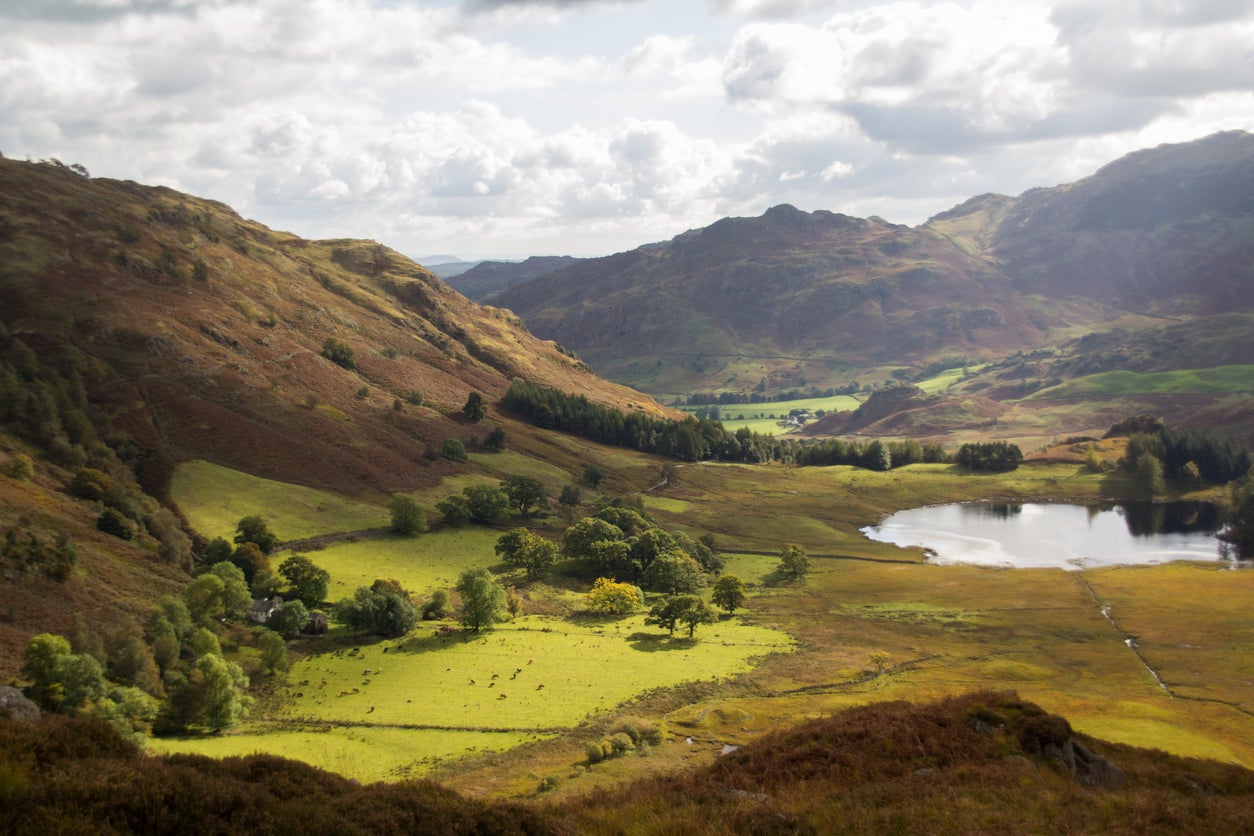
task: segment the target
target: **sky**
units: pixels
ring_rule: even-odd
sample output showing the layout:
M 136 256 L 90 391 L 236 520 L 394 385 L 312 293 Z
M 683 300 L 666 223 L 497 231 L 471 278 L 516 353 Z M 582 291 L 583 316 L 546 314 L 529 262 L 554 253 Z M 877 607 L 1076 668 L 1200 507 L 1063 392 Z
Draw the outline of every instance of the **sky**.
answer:
M 0 153 L 15 159 L 55 159 L 85 167 L 94 175 L 165 186 L 227 203 L 249 219 L 308 238 L 368 238 L 418 259 L 441 254 L 470 259 L 556 255 L 599 256 L 672 237 L 727 216 L 754 216 L 779 203 L 913 225 L 985 191 L 1007 194 L 1074 181 L 1130 151 L 1231 129 L 1254 130 L 1254 0 L 505 0 L 0 0 Z

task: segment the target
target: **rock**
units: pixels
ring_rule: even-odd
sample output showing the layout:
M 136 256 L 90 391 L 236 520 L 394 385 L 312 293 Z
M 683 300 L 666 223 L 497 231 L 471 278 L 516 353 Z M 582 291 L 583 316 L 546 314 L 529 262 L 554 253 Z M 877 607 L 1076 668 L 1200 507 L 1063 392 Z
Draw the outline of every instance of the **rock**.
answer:
M 0 686 L 0 714 L 8 717 L 13 720 L 24 722 L 38 720 L 42 714 L 36 704 L 30 700 L 17 688 L 10 686 Z

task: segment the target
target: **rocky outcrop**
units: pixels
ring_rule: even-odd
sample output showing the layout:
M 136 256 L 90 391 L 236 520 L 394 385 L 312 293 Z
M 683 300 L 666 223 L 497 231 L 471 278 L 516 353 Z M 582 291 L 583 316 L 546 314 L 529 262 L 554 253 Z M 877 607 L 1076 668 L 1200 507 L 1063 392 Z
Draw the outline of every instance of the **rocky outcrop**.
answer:
M 38 720 L 41 715 L 40 709 L 17 688 L 10 686 L 0 686 L 0 716 L 6 716 L 12 720 L 24 722 Z

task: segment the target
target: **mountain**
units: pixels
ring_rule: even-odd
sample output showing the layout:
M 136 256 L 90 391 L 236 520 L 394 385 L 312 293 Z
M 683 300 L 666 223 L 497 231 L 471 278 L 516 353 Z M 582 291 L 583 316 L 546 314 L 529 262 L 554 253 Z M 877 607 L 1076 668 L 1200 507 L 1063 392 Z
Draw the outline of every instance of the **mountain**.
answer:
M 1254 361 L 1254 135 L 1235 130 L 1188 143 L 1135 152 L 1070 185 L 1031 190 L 1018 197 L 982 194 L 914 228 L 780 205 L 755 218 L 728 218 L 655 245 L 579 263 L 501 293 L 493 301 L 520 314 L 534 332 L 575 350 L 602 374 L 660 396 L 698 391 L 765 394 L 801 387 L 823 389 L 913 376 L 947 358 L 973 366 L 1041 351 L 1030 368 L 1011 362 L 1020 386 L 1011 393 L 1003 365 L 971 386 L 996 399 L 1020 398 L 1095 370 L 1174 371 Z
M 200 457 L 272 478 L 353 492 L 397 490 L 438 481 L 446 468 L 426 455 L 448 437 L 471 441 L 487 429 L 464 421 L 460 411 L 473 390 L 495 401 L 517 376 L 618 406 L 660 409 L 637 393 L 594 377 L 580 362 L 535 337 L 509 311 L 472 304 L 417 264 L 374 242 L 355 240 L 310 241 L 248 221 L 221 204 L 165 189 L 85 176 L 63 165 L 0 160 L 0 314 L 6 350 L 20 346 L 80 386 L 108 423 L 113 445 L 133 446 L 145 488 L 163 497 L 174 461 Z M 329 345 L 345 346 L 351 358 L 333 362 Z
M 445 278 L 451 286 L 474 301 L 485 302 L 508 288 L 534 279 L 575 263 L 580 260 L 570 256 L 533 256 L 521 262 L 491 261 L 479 262 L 465 272 Z

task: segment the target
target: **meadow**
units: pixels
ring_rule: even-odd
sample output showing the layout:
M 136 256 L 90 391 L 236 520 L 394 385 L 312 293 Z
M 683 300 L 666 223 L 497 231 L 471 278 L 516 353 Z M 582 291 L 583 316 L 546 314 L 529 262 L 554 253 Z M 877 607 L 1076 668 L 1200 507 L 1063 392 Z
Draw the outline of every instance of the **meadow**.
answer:
M 1057 462 L 1030 464 L 1006 475 L 972 475 L 947 465 L 915 465 L 881 474 L 849 467 L 815 468 L 707 464 L 682 466 L 670 484 L 643 495 L 644 507 L 666 528 L 712 534 L 731 571 L 749 582 L 751 598 L 738 616 L 699 628 L 694 641 L 642 625 L 642 614 L 612 621 L 581 615 L 577 581 L 523 586 L 524 616 L 479 635 L 440 631 L 441 623 L 425 623 L 403 640 L 383 641 L 340 634 L 299 643 L 301 655 L 274 703 L 265 703 L 238 732 L 211 739 L 155 742 L 157 749 L 225 754 L 246 750 L 282 752 L 363 779 L 428 773 L 461 791 L 481 795 L 529 796 L 544 778 L 581 793 L 631 777 L 714 760 L 724 744 L 745 742 L 766 731 L 884 698 L 919 700 L 981 688 L 1008 689 L 1068 718 L 1078 730 L 1115 741 L 1254 766 L 1254 726 L 1248 684 L 1254 677 L 1247 651 L 1254 639 L 1244 606 L 1254 592 L 1254 574 L 1214 562 L 1068 572 L 930 566 L 921 551 L 871 542 L 858 530 L 901 508 L 967 499 L 1080 500 L 1116 495 L 1127 487 L 1119 477 Z M 333 574 L 332 598 L 377 577 L 395 577 L 421 597 L 445 586 L 467 565 L 503 570 L 491 548 L 500 531 L 470 527 L 401 538 L 386 536 L 336 543 L 309 555 Z M 643 758 L 616 759 L 588 768 L 582 746 L 625 713 L 646 717 L 667 729 L 666 742 Z M 363 519 L 364 509 L 306 495 L 300 507 L 319 517 L 301 522 L 292 503 L 275 516 L 297 531 Z M 766 586 L 779 548 L 797 542 L 809 550 L 814 568 L 802 584 Z M 648 486 L 654 475 L 636 456 L 587 447 L 584 453 L 610 465 L 616 483 Z M 232 481 L 234 508 L 254 510 L 272 485 Z M 493 476 L 476 469 L 423 494 L 424 502 Z M 537 468 L 552 490 L 564 474 Z

